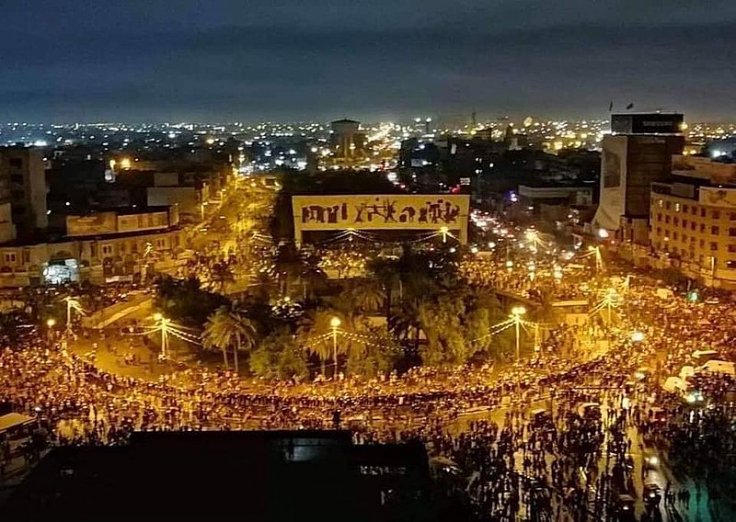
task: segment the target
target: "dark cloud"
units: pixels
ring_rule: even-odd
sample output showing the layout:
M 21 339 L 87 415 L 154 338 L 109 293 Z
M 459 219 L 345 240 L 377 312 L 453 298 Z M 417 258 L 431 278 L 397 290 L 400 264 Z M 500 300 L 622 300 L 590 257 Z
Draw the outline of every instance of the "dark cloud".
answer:
M 681 0 L 659 3 L 568 0 L 560 3 L 520 0 L 493 2 L 461 0 L 342 2 L 331 0 L 253 2 L 195 0 L 104 2 L 35 0 L 33 9 L 11 7 L 4 12 L 7 30 L 0 33 L 2 71 L 0 78 L 0 118 L 38 120 L 237 120 L 319 118 L 348 115 L 364 118 L 412 115 L 419 112 L 436 114 L 465 113 L 474 109 L 485 115 L 604 116 L 610 99 L 625 104 L 632 100 L 640 107 L 682 109 L 693 118 L 728 119 L 736 108 L 730 89 L 734 81 L 736 3 L 715 1 L 704 3 Z

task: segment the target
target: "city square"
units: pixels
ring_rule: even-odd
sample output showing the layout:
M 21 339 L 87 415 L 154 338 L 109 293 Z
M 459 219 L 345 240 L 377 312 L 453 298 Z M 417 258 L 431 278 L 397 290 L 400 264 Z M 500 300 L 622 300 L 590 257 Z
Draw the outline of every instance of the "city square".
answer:
M 736 520 L 736 103 L 731 90 L 736 4 L 725 2 L 524 1 L 258 2 L 247 0 L 112 2 L 10 2 L 2 7 L 0 99 L 0 513 L 3 521 L 250 520 L 260 522 L 728 522 Z

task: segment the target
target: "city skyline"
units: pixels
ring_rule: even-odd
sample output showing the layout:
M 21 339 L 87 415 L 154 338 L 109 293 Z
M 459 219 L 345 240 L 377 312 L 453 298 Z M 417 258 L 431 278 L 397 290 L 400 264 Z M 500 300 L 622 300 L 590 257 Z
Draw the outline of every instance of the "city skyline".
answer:
M 681 0 L 663 10 L 627 1 L 599 3 L 594 10 L 577 0 L 560 7 L 537 2 L 498 2 L 491 6 L 468 1 L 448 5 L 443 2 L 399 2 L 344 7 L 328 1 L 316 2 L 308 11 L 292 0 L 284 0 L 264 6 L 226 1 L 210 3 L 182 2 L 174 13 L 164 2 L 135 2 L 101 8 L 90 2 L 73 2 L 60 9 L 51 2 L 36 2 L 32 13 L 22 5 L 4 7 L 7 29 L 1 37 L 8 71 L 0 81 L 0 113 L 5 121 L 194 121 L 325 120 L 347 116 L 365 121 L 394 120 L 427 113 L 451 119 L 474 111 L 487 120 L 506 115 L 519 119 L 531 113 L 541 118 L 606 118 L 610 101 L 618 111 L 634 102 L 634 110 L 680 110 L 692 120 L 723 121 L 731 119 L 736 107 L 727 88 L 733 80 L 727 48 L 733 40 L 729 25 L 736 17 L 736 7 L 725 2 L 701 4 Z

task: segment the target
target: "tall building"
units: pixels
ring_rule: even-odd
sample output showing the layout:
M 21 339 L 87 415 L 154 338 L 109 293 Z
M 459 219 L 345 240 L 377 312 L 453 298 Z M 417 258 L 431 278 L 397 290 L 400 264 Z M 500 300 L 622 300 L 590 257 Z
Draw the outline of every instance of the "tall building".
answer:
M 342 119 L 331 122 L 331 141 L 332 149 L 336 158 L 341 159 L 349 159 L 361 157 L 364 152 L 366 138 L 364 133 L 360 130 L 360 122 L 347 119 Z
M 37 148 L 21 146 L 0 148 L 0 204 L 10 203 L 12 221 L 19 236 L 29 236 L 39 229 L 45 229 L 48 223 L 46 199 L 47 191 L 45 176 L 45 169 L 41 150 Z
M 671 267 L 678 269 L 685 275 L 709 285 L 732 290 L 736 289 L 736 164 L 715 162 L 703 157 L 675 156 L 673 160 L 673 176 L 669 182 L 652 182 L 650 212 L 651 228 L 650 245 L 660 268 Z
M 599 206 L 593 221 L 593 227 L 603 237 L 614 236 L 621 241 L 644 245 L 648 244 L 648 222 L 650 203 L 650 187 L 653 182 L 666 180 L 671 172 L 671 157 L 683 153 L 684 139 L 682 133 L 683 115 L 676 113 L 630 113 L 612 115 L 611 122 L 612 134 L 604 137 L 602 145 L 600 196 Z

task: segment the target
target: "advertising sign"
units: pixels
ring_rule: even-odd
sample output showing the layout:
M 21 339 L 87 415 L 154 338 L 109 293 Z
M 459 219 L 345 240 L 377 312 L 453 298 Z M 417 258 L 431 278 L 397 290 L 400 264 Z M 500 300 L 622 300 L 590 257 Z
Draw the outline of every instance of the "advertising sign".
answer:
M 729 189 L 713 187 L 700 187 L 698 200 L 701 205 L 736 209 L 736 189 Z

